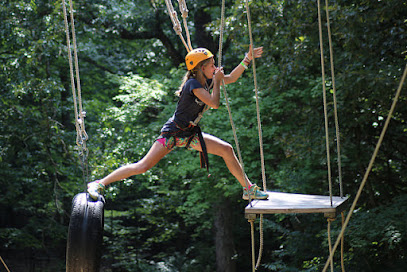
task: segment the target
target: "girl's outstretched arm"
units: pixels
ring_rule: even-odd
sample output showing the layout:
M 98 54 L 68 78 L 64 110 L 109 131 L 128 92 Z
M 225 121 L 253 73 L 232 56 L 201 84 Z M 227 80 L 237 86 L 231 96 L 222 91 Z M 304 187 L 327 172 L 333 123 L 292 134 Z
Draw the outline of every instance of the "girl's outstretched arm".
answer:
M 240 64 L 236 66 L 234 70 L 229 74 L 224 76 L 224 80 L 225 84 L 228 84 L 236 82 L 247 68 L 253 58 L 252 54 L 251 45 L 250 46 L 249 51 L 246 55 L 245 57 Z M 262 56 L 263 52 L 263 47 L 257 47 L 259 48 L 254 48 L 253 52 L 255 58 L 259 58 Z

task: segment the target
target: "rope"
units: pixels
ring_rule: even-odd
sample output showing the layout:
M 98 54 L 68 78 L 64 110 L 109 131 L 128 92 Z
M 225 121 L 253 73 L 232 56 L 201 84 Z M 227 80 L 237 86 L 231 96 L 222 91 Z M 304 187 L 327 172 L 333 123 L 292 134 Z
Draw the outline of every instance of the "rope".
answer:
M 345 221 L 343 225 L 340 233 L 333 248 L 333 252 L 330 255 L 325 265 L 323 272 L 325 272 L 330 262 L 332 262 L 332 256 L 336 249 L 344 234 L 346 228 L 354 211 L 361 194 L 366 183 L 374 162 L 379 150 L 383 140 L 393 113 L 401 92 L 405 79 L 407 75 L 407 66 L 406 64 L 403 74 L 398 88 L 394 98 L 388 115 L 376 146 L 372 156 L 357 193 L 353 203 L 350 209 Z
M 317 1 L 318 5 L 318 14 L 319 36 L 320 46 L 321 68 L 322 77 L 323 97 L 324 112 L 325 126 L 325 131 L 326 147 L 327 167 L 328 171 L 329 191 L 331 206 L 333 205 L 332 194 L 332 179 L 331 175 L 330 154 L 329 142 L 328 123 L 327 105 L 326 96 L 325 76 L 324 59 L 323 47 L 322 30 L 321 15 L 320 8 L 320 0 Z
M 222 63 L 222 57 L 223 43 L 223 39 L 225 20 L 224 18 L 225 14 L 225 0 L 222 0 L 221 9 L 221 15 L 220 30 L 219 45 L 218 62 L 218 67 L 221 67 Z M 225 86 L 225 84 L 222 85 Z M 224 83 L 223 81 L 222 83 Z
M 334 218 L 327 218 L 328 225 L 327 226 L 328 239 L 329 253 L 332 254 L 332 250 L 331 233 L 331 222 L 332 222 L 336 219 Z M 333 263 L 331 263 L 331 272 L 333 272 Z
M 173 24 L 173 28 L 177 35 L 179 36 L 187 51 L 188 52 L 190 52 L 192 50 L 192 46 L 189 47 L 185 41 L 185 40 L 182 34 L 182 30 L 180 22 L 179 22 L 177 14 L 173 7 L 171 0 L 165 0 L 165 1 L 170 18 Z M 189 43 L 190 45 L 190 41 L 189 34 L 186 22 L 186 18 L 184 18 L 184 21 Z M 186 8 L 186 4 L 184 5 L 186 10 L 187 11 L 188 11 Z M 181 4 L 180 5 L 180 9 L 182 9 Z M 184 10 L 180 11 L 183 12 L 184 12 Z
M 258 269 L 260 265 L 261 260 L 263 252 L 264 243 L 263 230 L 263 214 L 260 214 L 259 232 L 260 236 L 260 240 L 259 253 L 258 258 L 256 264 L 256 269 Z
M 189 12 L 187 7 L 186 2 L 185 0 L 178 0 L 180 11 L 182 15 L 183 19 L 184 26 L 186 33 L 189 48 L 192 50 L 193 46 L 192 48 L 191 41 L 189 31 L 187 23 L 188 12 Z
M 0 259 L 7 271 L 7 272 L 11 272 L 10 271 L 6 264 L 0 255 Z
M 337 147 L 338 173 L 339 178 L 340 192 L 340 197 L 343 198 L 342 171 L 341 162 L 341 158 L 340 137 L 338 116 L 336 94 L 336 88 L 334 67 L 332 42 L 330 25 L 329 12 L 328 0 L 325 0 L 326 19 L 327 23 L 328 40 L 330 56 L 330 62 L 332 82 L 334 113 Z M 332 184 L 331 177 L 330 158 L 327 120 L 326 99 L 324 63 L 323 56 L 322 31 L 321 15 L 320 8 L 320 4 L 319 0 L 318 1 L 318 15 L 319 31 L 321 54 L 322 79 L 323 83 L 324 105 L 325 127 L 326 134 L 327 154 L 328 171 L 329 183 L 329 187 L 331 202 L 332 207 Z M 330 232 L 331 222 L 336 219 L 333 219 L 328 218 L 328 239 L 330 256 L 333 256 L 331 239 Z M 341 241 L 341 266 L 342 272 L 345 272 L 344 261 L 344 237 L 342 234 Z M 342 227 L 344 223 L 344 212 L 341 213 L 342 219 Z M 333 272 L 333 262 L 331 257 L 331 272 Z
M 255 263 L 255 249 L 254 232 L 254 219 L 249 219 L 251 220 L 248 220 L 251 226 L 251 241 L 252 247 L 251 245 L 252 251 L 252 271 L 255 272 L 256 268 Z
M 251 24 L 250 11 L 249 7 L 248 0 L 246 0 L 245 4 L 246 8 L 246 11 L 248 26 L 250 43 L 251 47 L 251 53 L 253 57 L 252 62 L 253 78 L 254 82 L 256 102 L 256 108 L 258 128 L 259 142 L 261 162 L 263 189 L 265 191 L 267 191 L 266 182 L 265 166 L 264 157 L 263 146 L 262 133 L 261 122 L 260 111 L 258 91 L 255 60 L 254 51 L 254 46 L 252 32 Z M 263 247 L 264 243 L 263 238 L 263 215 L 260 215 L 260 245 L 258 258 L 257 263 L 255 268 L 257 269 L 259 267 L 263 251 Z M 254 261 L 254 254 L 252 260 Z M 254 248 L 252 252 L 254 253 Z
M 331 222 L 335 221 L 335 218 L 327 218 L 328 225 L 327 227 L 328 239 L 329 253 L 333 255 L 332 252 L 331 232 Z M 341 239 L 341 266 L 342 272 L 345 272 L 344 259 L 344 236 L 342 236 Z M 341 221 L 343 227 L 344 221 L 344 212 L 342 212 L 341 215 L 342 219 Z M 331 261 L 331 272 L 333 272 L 333 264 Z
M 342 272 L 345 272 L 344 259 L 344 236 L 342 236 L 341 239 L 341 264 Z M 341 212 L 341 222 L 343 227 L 344 223 L 345 218 L 344 216 L 344 212 Z
M 256 72 L 256 67 L 255 63 L 254 50 L 252 33 L 251 24 L 250 11 L 248 3 L 249 0 L 246 0 L 246 10 L 248 25 L 249 32 L 249 36 L 251 47 L 251 52 L 253 57 L 252 62 L 253 77 L 255 89 L 256 105 L 257 121 L 258 125 L 259 143 L 260 148 L 261 166 L 262 171 L 263 189 L 265 191 L 267 191 L 266 182 L 265 168 L 264 157 L 263 147 L 262 132 L 261 124 L 260 111 L 259 103 L 258 90 Z
M 342 174 L 341 159 L 340 136 L 339 128 L 338 113 L 337 108 L 336 91 L 335 74 L 334 70 L 333 51 L 331 33 L 330 26 L 329 13 L 328 0 L 325 0 L 327 26 L 330 57 L 331 74 L 332 80 L 333 99 L 334 107 L 334 115 L 336 132 L 337 148 L 338 171 L 339 182 L 340 186 L 340 197 L 343 198 Z
M 74 55 L 74 59 L 76 75 L 76 84 L 77 92 L 76 94 L 75 83 L 74 69 L 73 64 L 71 46 L 70 35 L 67 16 L 66 5 L 65 0 L 63 0 L 62 3 L 66 36 L 68 52 L 68 56 L 70 71 L 70 75 L 72 92 L 74 105 L 75 119 L 75 124 L 77 135 L 76 139 L 76 143 L 80 148 L 79 155 L 81 158 L 85 187 L 85 191 L 86 189 L 87 179 L 88 175 L 88 171 L 87 164 L 85 168 L 83 163 L 87 162 L 88 150 L 86 144 L 88 137 L 85 127 L 85 120 L 86 112 L 83 111 L 82 106 L 81 90 L 78 59 L 77 51 L 75 30 L 73 12 L 73 7 L 72 0 L 69 0 L 70 8 L 70 18 L 71 24 L 72 40 Z M 79 110 L 77 109 L 79 104 Z
M 239 161 L 240 165 L 241 163 L 242 170 L 242 174 L 244 178 L 246 187 L 247 190 L 248 188 L 248 180 L 244 170 L 244 165 L 239 143 L 236 130 L 231 111 L 231 109 L 225 83 L 223 79 L 222 81 L 223 93 L 224 93 L 226 105 L 227 107 L 229 119 L 232 129 L 235 143 Z M 220 35 L 219 42 L 218 63 L 218 67 L 222 67 L 222 58 L 223 40 L 224 26 L 225 18 L 224 20 L 225 8 L 225 0 L 222 0 L 221 11 Z M 251 195 L 249 194 L 248 193 L 249 199 L 249 203 L 252 208 L 251 198 Z
M 335 221 L 335 218 L 327 218 L 328 226 L 327 224 L 328 243 L 329 249 L 329 253 L 332 254 L 331 232 L 331 222 Z M 341 239 L 341 268 L 342 272 L 345 272 L 344 259 L 344 236 L 342 236 Z M 341 212 L 341 216 L 342 220 L 341 221 L 343 227 L 344 221 L 344 212 Z M 333 264 L 331 261 L 331 272 L 333 272 Z

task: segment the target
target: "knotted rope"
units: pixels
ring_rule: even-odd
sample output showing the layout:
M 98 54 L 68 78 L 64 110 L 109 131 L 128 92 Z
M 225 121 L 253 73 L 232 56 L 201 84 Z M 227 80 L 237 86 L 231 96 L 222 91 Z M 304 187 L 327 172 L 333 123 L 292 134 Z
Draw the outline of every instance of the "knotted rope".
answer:
M 85 127 L 85 120 L 86 112 L 82 108 L 81 88 L 79 72 L 78 56 L 77 51 L 75 29 L 73 11 L 73 5 L 72 0 L 69 0 L 70 8 L 70 18 L 72 37 L 72 42 L 74 54 L 74 58 L 75 68 L 73 66 L 71 46 L 69 26 L 68 25 L 68 19 L 66 8 L 66 4 L 65 0 L 62 0 L 62 3 L 67 44 L 70 73 L 71 85 L 74 105 L 75 121 L 76 133 L 77 131 L 76 144 L 80 147 L 79 154 L 81 160 L 84 182 L 86 191 L 86 187 L 88 176 L 88 167 L 87 163 L 88 149 L 86 145 L 88 138 Z M 76 72 L 76 89 L 75 87 L 75 83 L 74 68 Z M 77 109 L 79 104 L 79 110 Z
M 188 46 L 182 34 L 182 30 L 181 25 L 178 19 L 177 12 L 175 11 L 173 6 L 171 0 L 165 0 L 165 1 L 170 18 L 173 24 L 173 28 L 177 35 L 179 36 L 187 51 L 188 52 L 189 52 L 193 49 L 191 45 L 189 32 L 188 30 L 186 18 L 188 17 L 188 10 L 186 5 L 185 0 L 179 0 L 179 4 L 180 10 L 184 19 L 184 24 L 186 31 L 187 34 Z

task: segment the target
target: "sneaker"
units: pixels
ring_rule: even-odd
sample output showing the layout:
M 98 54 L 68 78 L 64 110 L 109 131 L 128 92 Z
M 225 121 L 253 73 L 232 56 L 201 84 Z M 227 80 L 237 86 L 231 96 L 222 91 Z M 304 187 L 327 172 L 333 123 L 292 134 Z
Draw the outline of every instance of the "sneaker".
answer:
M 263 200 L 268 198 L 268 194 L 260 190 L 260 189 L 257 185 L 253 184 L 250 188 L 249 190 L 249 194 L 246 189 L 247 188 L 243 188 L 243 199 L 245 200 L 249 200 L 249 195 L 250 193 L 251 200 L 252 199 L 258 199 Z
M 97 200 L 100 195 L 102 195 L 105 189 L 105 185 L 99 182 L 101 181 L 98 180 L 93 182 L 88 183 L 88 188 L 87 190 L 92 199 Z

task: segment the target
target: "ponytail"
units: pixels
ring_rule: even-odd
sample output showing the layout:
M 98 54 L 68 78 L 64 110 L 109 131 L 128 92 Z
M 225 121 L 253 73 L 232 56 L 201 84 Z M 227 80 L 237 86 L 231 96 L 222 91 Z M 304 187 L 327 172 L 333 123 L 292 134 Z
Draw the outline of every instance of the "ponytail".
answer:
M 194 71 L 190 70 L 188 71 L 187 71 L 183 78 L 182 82 L 179 88 L 175 93 L 177 96 L 180 96 L 182 91 L 183 87 L 187 81 L 188 80 L 192 78 L 195 78 L 195 74 Z

